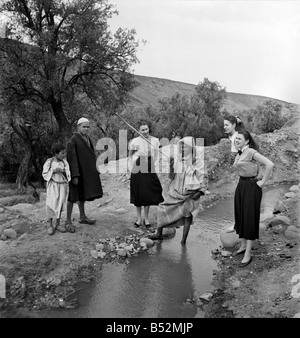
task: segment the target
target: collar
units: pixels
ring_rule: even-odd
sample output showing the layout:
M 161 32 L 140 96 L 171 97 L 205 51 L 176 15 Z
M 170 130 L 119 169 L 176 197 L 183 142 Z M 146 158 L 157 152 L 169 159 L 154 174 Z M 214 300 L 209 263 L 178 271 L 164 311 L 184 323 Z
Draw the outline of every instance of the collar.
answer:
M 244 149 L 239 150 L 238 153 L 240 156 L 244 151 L 245 150 L 250 147 L 247 145 L 244 147 L 242 148 Z

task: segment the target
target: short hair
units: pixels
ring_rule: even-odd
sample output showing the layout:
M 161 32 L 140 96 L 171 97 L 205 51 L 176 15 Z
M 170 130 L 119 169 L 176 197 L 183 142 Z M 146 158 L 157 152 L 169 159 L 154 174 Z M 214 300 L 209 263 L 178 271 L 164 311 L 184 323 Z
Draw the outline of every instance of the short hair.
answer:
M 143 125 L 147 125 L 149 129 L 150 134 L 152 131 L 152 125 L 150 121 L 146 119 L 141 119 L 137 122 L 136 126 L 137 124 L 137 129 L 138 129 Z
M 58 143 L 53 144 L 51 148 L 51 151 L 53 155 L 56 155 L 57 154 L 61 151 L 66 149 L 66 148 L 62 143 L 58 142 Z

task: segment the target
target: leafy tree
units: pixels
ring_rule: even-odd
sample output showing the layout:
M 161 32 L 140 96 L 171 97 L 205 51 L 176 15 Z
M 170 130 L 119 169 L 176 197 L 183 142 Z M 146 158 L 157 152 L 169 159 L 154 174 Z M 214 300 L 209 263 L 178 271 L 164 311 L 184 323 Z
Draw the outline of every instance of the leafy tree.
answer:
M 266 100 L 262 105 L 258 105 L 251 113 L 253 126 L 252 128 L 253 132 L 257 134 L 268 133 L 272 132 L 277 129 L 280 129 L 288 120 L 284 117 L 283 117 L 281 113 L 282 109 L 282 105 L 272 100 Z
M 0 13 L 8 15 L 10 19 L 5 39 L 0 39 L 0 70 L 1 74 L 0 93 L 3 98 L 2 114 L 10 114 L 13 109 L 14 124 L 25 125 L 26 120 L 19 110 L 22 106 L 29 106 L 41 115 L 38 120 L 47 123 L 54 118 L 62 140 L 71 136 L 73 123 L 80 116 L 104 115 L 110 113 L 115 107 L 123 104 L 127 99 L 127 94 L 134 86 L 134 82 L 130 67 L 137 62 L 136 53 L 139 43 L 135 38 L 135 30 L 123 29 L 119 28 L 113 36 L 106 21 L 118 12 L 105 0 L 7 0 L 0 7 Z M 38 123 L 35 130 L 44 126 Z M 20 132 L 14 131 L 23 139 Z M 25 181 L 21 180 L 21 185 L 25 185 Z M 25 167 L 30 168 L 29 161 Z M 33 137 L 39 138 L 38 134 Z

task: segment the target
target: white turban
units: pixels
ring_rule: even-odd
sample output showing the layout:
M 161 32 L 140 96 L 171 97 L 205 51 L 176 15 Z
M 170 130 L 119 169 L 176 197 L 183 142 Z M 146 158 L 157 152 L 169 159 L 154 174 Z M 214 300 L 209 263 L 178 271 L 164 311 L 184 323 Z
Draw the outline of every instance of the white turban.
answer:
M 90 121 L 86 118 L 83 117 L 79 119 L 77 123 L 77 125 L 79 125 L 83 123 L 89 123 Z

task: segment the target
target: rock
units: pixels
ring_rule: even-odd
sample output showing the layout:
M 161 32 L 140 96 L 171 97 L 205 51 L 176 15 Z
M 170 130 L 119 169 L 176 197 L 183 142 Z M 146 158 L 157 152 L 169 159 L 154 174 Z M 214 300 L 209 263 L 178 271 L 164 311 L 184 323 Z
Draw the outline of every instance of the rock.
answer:
M 0 239 L 4 241 L 7 240 L 7 236 L 4 234 L 2 234 L 0 238 Z
M 9 247 L 6 242 L 2 241 L 0 241 L 0 252 L 3 248 L 4 250 L 7 249 Z
M 146 247 L 152 247 L 154 245 L 154 241 L 149 238 L 141 238 L 140 240 L 140 244 L 141 246 L 143 242 L 144 243 L 148 246 Z
M 0 208 L 0 213 L 4 213 L 5 211 L 5 209 L 1 207 Z
M 123 248 L 127 251 L 127 255 L 128 255 L 128 251 L 132 251 L 134 248 L 132 244 L 128 246 L 126 246 Z
M 11 229 L 5 229 L 3 232 L 3 234 L 7 236 L 8 238 L 15 239 L 17 238 L 17 234 L 15 230 Z
M 274 207 L 273 212 L 273 214 L 276 214 L 285 212 L 287 210 L 282 201 L 277 201 L 277 202 Z
M 56 277 L 52 277 L 50 278 L 46 281 L 47 285 L 52 286 L 58 287 L 61 283 L 62 282 L 60 278 L 55 276 Z
M 126 257 L 127 255 L 127 253 L 125 249 L 119 249 L 118 251 L 117 249 L 117 253 L 119 256 Z
M 285 194 L 285 197 L 288 198 L 292 198 L 296 197 L 296 194 L 293 192 L 289 192 Z
M 298 192 L 300 190 L 299 185 L 294 185 L 288 189 L 290 190 L 288 191 L 294 192 Z
M 281 224 L 279 224 L 272 227 L 272 229 L 273 233 L 278 234 L 284 231 L 285 230 Z
M 223 257 L 229 257 L 231 254 L 231 252 L 227 251 L 222 251 L 221 254 Z
M 98 252 L 95 250 L 91 250 L 91 252 L 90 252 L 92 257 L 96 259 L 98 258 Z
M 230 248 L 235 247 L 239 242 L 240 244 L 241 240 L 238 236 L 235 231 L 233 232 L 228 233 L 226 232 L 222 232 L 220 235 L 220 240 L 224 248 Z
M 290 226 L 285 230 L 284 235 L 285 233 L 286 238 L 291 239 L 295 239 L 299 240 L 300 238 L 300 229 L 292 225 Z
M 120 248 L 124 248 L 128 245 L 124 242 L 121 243 L 117 246 Z
M 96 244 L 96 245 L 95 248 L 96 246 L 96 251 L 100 251 L 103 250 L 104 246 L 102 243 L 100 244 Z
M 293 317 L 294 318 L 300 318 L 300 313 L 296 313 Z
M 102 259 L 106 256 L 106 253 L 104 251 L 100 251 L 99 253 L 98 251 L 98 257 Z
M 208 302 L 210 301 L 213 295 L 211 294 L 213 293 L 203 293 L 205 294 L 201 295 L 199 299 L 203 301 Z
M 291 223 L 290 219 L 286 216 L 285 216 L 280 215 L 276 216 L 269 221 L 268 227 L 272 227 L 279 224 L 289 225 Z

